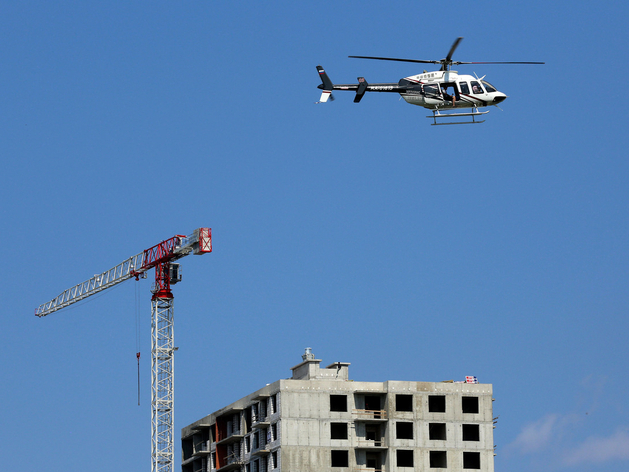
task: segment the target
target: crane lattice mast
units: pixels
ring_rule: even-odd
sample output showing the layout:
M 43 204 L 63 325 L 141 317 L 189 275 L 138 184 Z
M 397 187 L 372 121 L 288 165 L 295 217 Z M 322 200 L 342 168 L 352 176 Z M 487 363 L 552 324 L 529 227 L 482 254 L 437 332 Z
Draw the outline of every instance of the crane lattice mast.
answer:
M 190 236 L 176 235 L 126 260 L 112 268 L 64 291 L 57 297 L 39 306 L 35 311 L 36 316 L 42 317 L 54 312 L 131 278 L 145 277 L 148 270 L 155 268 L 155 284 L 152 289 L 151 314 L 151 349 L 152 417 L 151 421 L 152 433 L 152 472 L 172 472 L 174 461 L 174 371 L 173 354 L 175 350 L 173 327 L 173 296 L 170 286 L 181 280 L 178 265 L 173 262 L 191 253 L 198 255 L 212 252 L 211 228 L 198 228 Z

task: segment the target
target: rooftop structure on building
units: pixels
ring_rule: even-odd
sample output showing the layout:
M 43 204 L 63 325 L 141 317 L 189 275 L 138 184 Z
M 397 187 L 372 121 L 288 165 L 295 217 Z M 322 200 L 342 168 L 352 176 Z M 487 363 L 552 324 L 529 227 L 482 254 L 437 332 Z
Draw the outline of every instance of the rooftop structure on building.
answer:
M 492 384 L 478 384 L 475 377 L 468 377 L 465 382 L 437 382 L 403 381 L 364 382 L 349 380 L 349 362 L 334 362 L 323 369 L 309 347 L 302 357 L 303 361 L 292 368 L 292 377 L 274 382 L 182 429 L 182 472 L 382 472 L 427 470 L 452 471 L 479 470 L 485 472 L 494 472 Z

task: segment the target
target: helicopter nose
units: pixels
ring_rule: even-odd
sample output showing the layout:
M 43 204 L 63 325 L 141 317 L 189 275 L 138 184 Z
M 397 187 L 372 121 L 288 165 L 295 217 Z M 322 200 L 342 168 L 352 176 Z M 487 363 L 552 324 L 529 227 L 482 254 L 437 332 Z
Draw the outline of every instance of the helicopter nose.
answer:
M 494 97 L 493 102 L 494 100 L 494 104 L 500 103 L 500 102 L 504 101 L 507 97 L 505 94 L 498 92 Z

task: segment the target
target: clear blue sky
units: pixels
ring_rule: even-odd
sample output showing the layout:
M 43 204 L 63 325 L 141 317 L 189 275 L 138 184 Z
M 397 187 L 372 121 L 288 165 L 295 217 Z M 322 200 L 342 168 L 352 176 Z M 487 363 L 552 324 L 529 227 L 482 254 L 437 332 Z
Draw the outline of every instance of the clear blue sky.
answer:
M 70 287 L 171 236 L 205 225 L 213 228 L 214 254 L 182 260 L 184 282 L 175 287 L 176 385 L 176 431 L 220 407 L 290 373 L 307 345 L 325 362 L 347 361 L 353 380 L 459 380 L 470 374 L 495 387 L 496 471 L 616 471 L 629 469 L 628 342 L 629 274 L 627 32 L 628 6 L 621 2 L 377 2 L 69 2 L 4 2 L 0 7 L 0 135 L 3 261 L 0 402 L 0 462 L 2 470 L 109 471 L 150 469 L 150 282 L 128 282 L 99 297 L 39 320 L 33 314 L 35 307 Z M 547 61 L 545 66 L 459 66 L 459 72 L 482 75 L 510 97 L 479 126 L 430 127 L 426 111 L 389 94 L 368 94 L 358 106 L 350 93 L 336 93 L 337 101 L 320 106 L 316 64 L 323 64 L 333 81 L 389 82 L 422 71 L 417 65 L 348 59 L 348 54 L 441 59 L 457 36 L 465 37 L 454 57 L 463 61 Z M 141 406 L 137 407 L 135 287 L 140 290 Z

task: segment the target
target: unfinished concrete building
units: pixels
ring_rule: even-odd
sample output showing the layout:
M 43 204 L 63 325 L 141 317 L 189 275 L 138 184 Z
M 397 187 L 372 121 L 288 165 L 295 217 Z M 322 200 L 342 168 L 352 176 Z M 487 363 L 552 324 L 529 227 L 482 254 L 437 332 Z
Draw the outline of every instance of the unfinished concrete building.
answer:
M 276 381 L 182 429 L 182 472 L 284 472 L 425 471 L 430 470 L 453 471 L 476 470 L 494 472 L 492 396 L 492 384 L 397 381 L 373 382 L 350 381 L 348 375 L 349 363 L 338 362 L 320 369 L 320 361 L 307 349 L 301 363 L 292 368 L 292 378 Z

